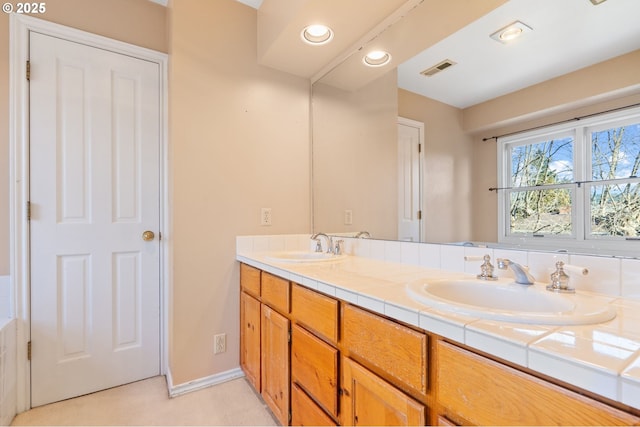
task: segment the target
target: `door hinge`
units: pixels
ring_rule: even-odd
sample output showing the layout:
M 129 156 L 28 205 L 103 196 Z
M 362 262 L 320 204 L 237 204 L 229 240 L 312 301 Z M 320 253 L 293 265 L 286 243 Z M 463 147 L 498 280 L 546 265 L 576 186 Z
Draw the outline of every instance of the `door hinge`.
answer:
M 421 153 L 421 150 L 422 144 L 418 144 L 418 153 Z
M 419 221 L 420 220 L 422 219 L 422 212 L 420 209 L 417 213 L 417 217 Z
M 30 61 L 28 59 L 26 62 L 26 77 L 27 81 L 30 81 L 30 77 L 31 71 Z
M 27 221 L 30 221 L 31 219 L 31 205 L 30 201 L 27 201 L 26 204 L 26 213 Z
M 288 416 L 288 423 L 291 424 L 292 419 L 292 415 L 291 411 L 289 411 Z
M 291 343 L 292 336 L 291 331 L 290 329 L 288 332 L 288 342 Z
M 27 360 L 30 361 L 31 361 L 32 355 L 32 342 L 30 341 L 28 341 L 27 346 Z
M 162 240 L 162 236 L 161 232 L 158 232 L 158 240 L 160 241 Z

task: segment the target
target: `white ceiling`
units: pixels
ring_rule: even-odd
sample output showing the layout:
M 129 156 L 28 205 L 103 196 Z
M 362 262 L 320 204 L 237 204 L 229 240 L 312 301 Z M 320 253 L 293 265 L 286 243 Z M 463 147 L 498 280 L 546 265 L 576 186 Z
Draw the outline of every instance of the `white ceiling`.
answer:
M 590 0 L 236 0 L 258 9 L 258 60 L 261 64 L 313 80 L 325 75 L 321 81 L 348 90 L 355 89 L 398 66 L 398 86 L 459 108 L 464 108 L 618 56 L 640 48 L 640 0 L 609 0 L 594 6 Z M 318 47 L 305 45 L 300 39 L 300 31 L 306 25 L 320 22 L 331 26 L 335 33 L 334 42 Z M 502 44 L 491 39 L 489 35 L 518 19 L 534 29 L 511 44 Z M 391 52 L 393 60 L 388 66 L 375 69 L 365 69 L 360 57 L 370 48 L 382 48 Z M 419 73 L 445 59 L 453 60 L 456 65 L 429 78 Z
M 398 67 L 399 87 L 460 108 L 467 107 L 635 50 L 640 49 L 640 0 L 609 0 L 595 6 L 588 0 L 511 0 L 454 34 L 442 40 Z M 489 35 L 516 20 L 520 20 L 533 29 L 511 44 L 502 44 L 491 39 Z M 419 73 L 445 59 L 456 61 L 456 65 L 432 77 L 424 77 Z

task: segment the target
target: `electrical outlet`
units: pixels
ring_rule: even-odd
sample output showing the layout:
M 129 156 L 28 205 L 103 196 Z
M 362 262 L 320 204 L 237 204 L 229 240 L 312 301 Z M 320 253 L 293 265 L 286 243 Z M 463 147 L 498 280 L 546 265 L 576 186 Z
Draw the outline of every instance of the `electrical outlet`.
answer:
M 352 225 L 353 221 L 353 215 L 352 210 L 345 210 L 344 213 L 344 225 Z
M 262 208 L 261 211 L 261 225 L 264 226 L 271 226 L 272 224 L 272 212 L 271 208 Z
M 217 354 L 222 353 L 226 351 L 226 334 L 216 334 L 218 335 L 214 335 L 214 354 Z

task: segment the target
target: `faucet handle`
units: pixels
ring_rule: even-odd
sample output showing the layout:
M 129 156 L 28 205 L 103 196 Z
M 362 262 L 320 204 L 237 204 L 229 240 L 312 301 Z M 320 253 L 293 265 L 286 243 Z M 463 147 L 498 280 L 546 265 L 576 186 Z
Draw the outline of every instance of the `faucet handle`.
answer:
M 334 245 L 334 254 L 337 255 L 342 255 L 344 250 L 344 240 L 340 239 L 341 240 L 337 240 Z
M 491 264 L 490 259 L 491 258 L 489 254 L 485 254 L 483 258 L 483 263 L 480 267 L 481 273 L 476 276 L 478 279 L 485 280 L 498 280 L 498 277 L 493 275 L 494 270 L 494 266 Z
M 547 290 L 555 292 L 566 293 L 575 293 L 575 288 L 569 287 L 569 281 L 570 277 L 565 273 L 564 268 L 564 262 L 558 261 L 556 264 L 556 271 L 551 274 L 550 278 L 551 282 L 546 288 Z
M 315 251 L 316 252 L 322 252 L 322 245 L 320 239 L 317 238 L 311 239 L 316 242 Z

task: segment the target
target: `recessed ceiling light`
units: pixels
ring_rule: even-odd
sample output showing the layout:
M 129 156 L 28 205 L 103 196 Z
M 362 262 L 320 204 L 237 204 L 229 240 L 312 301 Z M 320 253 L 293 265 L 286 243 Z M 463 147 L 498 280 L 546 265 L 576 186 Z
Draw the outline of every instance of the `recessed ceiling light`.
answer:
M 368 66 L 374 67 L 378 67 L 383 66 L 389 63 L 391 59 L 391 55 L 389 53 L 384 51 L 377 50 L 369 52 L 363 59 L 363 62 Z
M 305 27 L 301 33 L 302 40 L 308 43 L 314 45 L 320 45 L 328 43 L 333 37 L 333 31 L 328 27 L 324 25 L 315 24 Z
M 530 27 L 523 23 L 519 21 L 515 21 L 490 35 L 491 38 L 495 40 L 503 43 L 507 43 L 514 40 L 522 35 L 526 32 L 533 31 Z
M 598 5 L 605 2 L 607 0 L 590 0 L 593 5 Z

